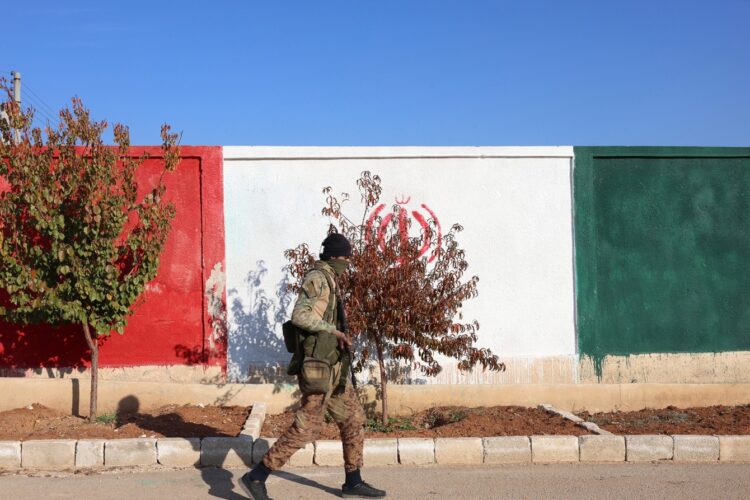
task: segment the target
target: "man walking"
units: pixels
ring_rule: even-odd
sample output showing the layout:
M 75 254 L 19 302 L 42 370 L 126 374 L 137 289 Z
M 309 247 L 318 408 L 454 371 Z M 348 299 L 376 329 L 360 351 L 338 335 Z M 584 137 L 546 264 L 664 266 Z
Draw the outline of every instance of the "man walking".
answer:
M 352 251 L 351 244 L 344 235 L 333 233 L 323 241 L 323 251 L 311 270 L 306 275 L 290 321 L 304 333 L 299 338 L 300 344 L 287 372 L 298 375 L 302 396 L 301 405 L 290 428 L 277 440 L 258 465 L 240 479 L 239 483 L 252 500 L 268 500 L 265 482 L 271 472 L 281 468 L 298 449 L 315 440 L 323 423 L 326 411 L 338 426 L 342 439 L 346 478 L 342 488 L 342 496 L 353 498 L 376 498 L 385 496 L 387 492 L 372 487 L 361 479 L 360 470 L 363 464 L 363 452 L 365 416 L 348 376 L 351 359 L 349 355 L 351 341 L 345 332 L 345 315 L 336 278 L 346 271 Z

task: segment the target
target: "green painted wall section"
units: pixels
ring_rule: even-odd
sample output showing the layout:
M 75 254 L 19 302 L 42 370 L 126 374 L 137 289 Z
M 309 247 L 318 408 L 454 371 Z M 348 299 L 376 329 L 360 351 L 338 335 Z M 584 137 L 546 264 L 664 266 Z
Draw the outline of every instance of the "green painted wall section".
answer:
M 578 353 L 593 358 L 599 375 L 603 356 L 648 353 L 718 352 L 750 349 L 750 148 L 635 148 L 575 147 L 574 185 Z

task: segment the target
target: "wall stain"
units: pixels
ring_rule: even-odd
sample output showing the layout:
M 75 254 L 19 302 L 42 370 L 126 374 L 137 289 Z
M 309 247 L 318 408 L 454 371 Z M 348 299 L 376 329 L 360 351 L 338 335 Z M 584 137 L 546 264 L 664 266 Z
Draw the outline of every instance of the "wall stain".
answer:
M 205 286 L 205 292 L 206 306 L 211 326 L 211 331 L 208 337 L 209 347 L 211 351 L 216 350 L 217 346 L 217 342 L 226 337 L 227 331 L 227 312 L 223 297 L 226 284 L 226 274 L 222 269 L 222 265 L 219 261 L 212 269 Z

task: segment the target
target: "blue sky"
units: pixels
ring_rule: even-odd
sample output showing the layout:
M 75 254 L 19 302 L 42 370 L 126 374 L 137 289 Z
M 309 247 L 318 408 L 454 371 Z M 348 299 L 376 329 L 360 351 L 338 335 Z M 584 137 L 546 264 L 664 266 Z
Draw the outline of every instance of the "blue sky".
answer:
M 517 1 L 433 0 L 179 1 L 80 2 L 35 0 L 4 5 L 0 65 L 3 76 L 13 69 L 22 72 L 27 103 L 59 109 L 74 95 L 81 96 L 95 117 L 128 124 L 135 144 L 157 144 L 160 123 L 167 121 L 183 133 L 182 144 L 267 145 L 667 145 L 750 146 L 750 0 L 676 1 Z

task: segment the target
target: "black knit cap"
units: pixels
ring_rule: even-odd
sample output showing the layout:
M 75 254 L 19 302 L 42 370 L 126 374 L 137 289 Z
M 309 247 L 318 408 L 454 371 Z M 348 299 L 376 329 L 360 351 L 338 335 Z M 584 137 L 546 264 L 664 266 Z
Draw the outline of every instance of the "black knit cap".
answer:
M 344 235 L 337 233 L 332 233 L 322 243 L 323 251 L 320 255 L 321 260 L 328 260 L 333 257 L 338 257 L 343 256 L 350 257 L 352 253 L 352 248 L 350 242 Z

